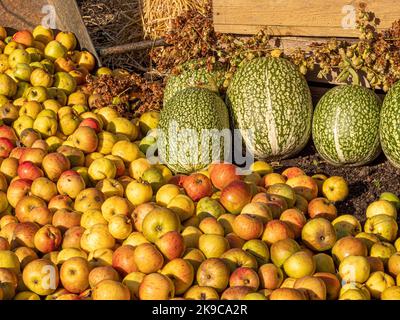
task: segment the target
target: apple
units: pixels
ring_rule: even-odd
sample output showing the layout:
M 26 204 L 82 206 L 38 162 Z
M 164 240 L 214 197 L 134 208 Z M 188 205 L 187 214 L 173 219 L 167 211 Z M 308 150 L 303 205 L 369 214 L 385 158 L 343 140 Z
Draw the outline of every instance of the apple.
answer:
M 52 197 L 48 204 L 48 208 L 53 212 L 55 212 L 60 209 L 68 209 L 72 210 L 73 208 L 73 202 L 71 198 L 65 195 L 57 195 L 53 197 Z
M 271 245 L 277 241 L 289 238 L 294 239 L 295 235 L 293 230 L 286 222 L 278 220 L 273 220 L 268 222 L 265 226 L 264 231 L 262 235 L 262 240 L 264 241 L 269 245 Z
M 156 240 L 155 244 L 157 247 L 167 260 L 171 260 L 176 259 L 182 257 L 185 250 L 185 243 L 183 233 L 182 235 L 176 231 L 169 231 Z
M 306 217 L 305 216 L 299 209 L 295 208 L 284 210 L 280 216 L 280 220 L 283 221 L 289 225 L 292 229 L 296 238 L 300 237 L 301 235 L 302 230 L 305 225 L 307 221 Z
M 312 218 L 321 217 L 329 220 L 332 221 L 337 217 L 337 210 L 334 204 L 325 198 L 316 198 L 312 200 L 311 200 L 308 205 L 308 211 L 310 218 Z
M 232 182 L 236 180 L 241 180 L 242 178 L 239 173 L 239 169 L 235 165 L 227 163 L 216 163 L 211 165 L 209 169 L 210 177 L 212 183 L 217 189 L 222 190 Z
M 367 247 L 368 251 L 370 250 L 373 244 L 380 241 L 377 235 L 371 233 L 363 232 L 359 232 L 355 237 L 361 240 Z
M 0 137 L 2 138 L 6 138 L 10 140 L 13 144 L 15 144 L 17 140 L 17 137 L 15 132 L 14 129 L 9 126 L 5 125 L 0 125 Z
M 250 187 L 247 183 L 239 180 L 237 180 L 230 183 L 224 187 L 221 193 L 220 200 L 221 204 L 225 207 L 225 209 L 231 213 L 236 214 L 240 213 L 244 206 L 250 202 L 252 198 L 252 195 Z M 213 171 L 217 169 L 213 169 L 212 173 Z
M 91 267 L 92 268 L 102 266 L 111 266 L 112 264 L 113 252 L 114 251 L 108 248 L 99 248 L 101 249 L 96 249 L 88 254 L 88 261 Z
M 98 182 L 97 181 L 96 187 L 99 191 L 103 193 L 103 194 L 106 199 L 111 197 L 114 196 L 118 196 L 122 197 L 124 194 L 124 188 L 133 180 L 126 181 L 121 177 L 117 179 L 119 180 L 113 179 L 105 179 Z M 125 175 L 124 178 L 126 177 Z
M 99 283 L 104 280 L 108 280 L 119 281 L 120 278 L 118 273 L 113 267 L 109 266 L 99 266 L 101 267 L 96 267 L 91 270 L 88 276 L 89 287 L 93 288 Z M 128 284 L 126 283 L 122 282 L 126 285 Z
M 379 200 L 385 200 L 390 202 L 397 208 L 395 209 L 400 209 L 400 199 L 394 194 L 390 192 L 383 192 L 380 196 Z
M 19 164 L 17 171 L 18 176 L 22 179 L 34 180 L 43 176 L 43 171 L 38 167 L 30 161 L 26 161 Z
M 9 243 L 7 239 L 1 236 L 0 237 L 0 250 L 9 250 L 10 248 L 10 247 Z
M 223 226 L 219 223 L 217 219 L 213 217 L 207 217 L 203 219 L 202 219 L 198 225 L 198 228 L 205 234 L 214 234 L 224 236 L 225 234 Z
M 225 211 L 221 204 L 216 200 L 209 197 L 205 197 L 201 199 L 197 202 L 196 209 L 196 215 L 201 219 L 205 218 L 206 217 L 214 217 L 218 219 Z
M 385 270 L 385 266 L 381 259 L 377 257 L 373 257 L 370 256 L 366 257 L 370 265 L 370 272 L 372 273 L 378 271 L 383 271 Z
M 66 157 L 68 158 L 71 167 L 80 167 L 84 165 L 85 161 L 85 157 L 83 152 L 77 148 L 71 146 L 61 145 L 57 150 L 57 152 L 62 154 Z
M 280 288 L 275 290 L 270 294 L 269 299 L 274 301 L 277 300 L 307 300 L 306 296 L 305 295 L 302 291 L 292 288 Z
M 376 257 L 380 259 L 381 259 L 385 266 L 386 266 L 390 257 L 395 253 L 396 253 L 396 249 L 391 243 L 383 242 L 378 242 L 373 244 L 370 250 L 370 256 L 372 257 Z
M 263 183 L 266 188 L 275 184 L 282 183 L 286 183 L 286 178 L 280 174 L 271 172 L 273 173 L 271 173 L 266 174 L 263 178 Z
M 145 238 L 141 232 L 132 232 L 128 237 L 128 238 L 124 240 L 122 244 L 125 245 L 131 245 L 132 247 L 136 247 L 141 244 L 144 243 L 149 243 L 149 241 Z
M 195 173 L 190 175 L 185 179 L 183 183 L 183 187 L 188 196 L 194 201 L 198 201 L 202 198 L 211 196 L 212 194 L 212 184 L 209 178 L 204 175 L 200 173 Z
M 98 138 L 95 131 L 91 128 L 86 126 L 81 126 L 83 127 L 78 127 L 74 133 L 73 132 L 72 140 L 75 146 L 76 147 L 82 151 L 86 153 L 90 153 L 96 151 L 96 150 L 98 146 Z
M 229 244 L 228 242 L 224 237 L 220 235 L 210 234 L 204 234 L 200 236 L 199 241 L 199 248 L 204 254 L 207 258 L 218 258 L 229 249 Z
M 245 296 L 252 292 L 252 289 L 246 286 L 233 286 L 235 287 L 230 287 L 225 290 L 222 294 L 221 296 L 221 300 L 243 300 Z
M 17 159 L 15 158 L 10 157 L 3 160 L 0 165 L 0 172 L 5 176 L 7 181 L 10 182 L 16 175 L 17 177 L 17 170 L 19 163 Z
M 18 283 L 18 278 L 17 276 L 12 270 L 4 268 L 0 268 L 0 289 L 3 294 L 3 296 L 2 300 L 11 300 L 15 295 L 17 289 Z
M 300 176 L 298 176 L 288 179 L 286 182 L 296 193 L 302 196 L 308 201 L 310 201 L 318 196 L 318 186 L 314 179 L 308 176 L 304 175 Z
M 141 232 L 142 230 L 142 224 L 143 220 L 148 213 L 156 207 L 157 206 L 153 203 L 144 203 L 139 205 L 133 210 L 132 217 L 134 226 L 137 230 Z
M 94 160 L 90 165 L 88 171 L 89 177 L 94 181 L 98 181 L 107 178 L 113 179 L 116 175 L 116 167 L 113 161 L 109 159 L 105 158 L 101 158 Z
M 316 272 L 319 273 L 335 273 L 335 266 L 333 258 L 329 255 L 325 253 L 319 253 L 313 256 L 316 266 Z
M 229 283 L 230 272 L 227 266 L 221 259 L 215 258 L 209 258 L 201 263 L 197 271 L 196 278 L 197 282 L 199 286 L 204 286 L 214 288 L 217 292 L 221 292 L 225 290 Z
M 9 76 L 6 74 L 0 74 L 0 84 L 1 82 L 0 91 L 0 95 L 3 95 L 7 97 L 11 97 L 15 95 L 17 91 L 17 85 L 15 81 Z
M 166 208 L 156 207 L 146 215 L 147 216 L 143 219 L 142 228 L 143 233 L 147 240 L 153 243 L 155 243 L 161 236 L 170 231 L 179 231 L 180 225 L 179 219 L 177 215 L 172 211 Z
M 362 228 L 360 223 L 357 218 L 356 219 L 353 215 L 347 214 L 337 217 L 334 221 L 333 219 L 332 224 L 336 232 L 337 238 L 338 239 L 348 236 L 355 236 L 361 232 Z
M 258 265 L 262 265 L 269 262 L 270 256 L 270 252 L 268 247 L 266 243 L 261 240 L 257 239 L 246 241 L 242 247 L 243 250 L 256 258 Z
M 0 138 L 0 157 L 5 158 L 7 158 L 14 147 L 12 141 L 7 138 Z
M 174 285 L 176 295 L 180 295 L 184 293 L 189 289 L 193 282 L 194 278 L 194 269 L 190 262 L 181 258 L 177 258 L 170 261 L 162 268 L 161 273 L 171 278 Z
M 70 162 L 68 158 L 64 155 L 62 153 L 56 152 L 54 153 L 50 153 L 48 154 L 43 158 L 42 167 L 46 175 L 49 179 L 53 181 L 57 181 L 63 172 L 69 170 L 70 168 Z
M 340 300 L 370 300 L 365 293 L 361 289 L 355 288 L 354 289 L 350 289 L 346 290 L 343 294 L 340 294 L 339 299 Z
M 151 168 L 151 165 L 149 161 L 145 158 L 140 158 L 133 160 L 129 165 L 129 175 L 136 180 L 140 180 L 142 178 L 143 174 L 147 169 Z M 161 189 L 163 187 L 162 185 Z
M 362 256 L 346 256 L 341 262 L 339 266 L 339 274 L 342 280 L 342 282 L 347 283 L 354 282 L 363 283 L 367 281 L 370 275 L 370 265 L 366 257 Z
M 102 212 L 99 210 L 93 209 L 89 209 L 82 214 L 80 224 L 83 228 L 88 229 L 92 226 L 96 224 L 103 224 L 107 225 L 108 221 L 104 218 Z
M 397 277 L 400 272 L 400 254 L 399 252 L 395 252 L 397 253 L 391 254 L 393 255 L 389 258 L 387 266 L 388 267 L 388 271 L 393 277 Z
M 390 275 L 386 274 L 382 271 L 372 272 L 365 284 L 368 289 L 370 292 L 372 297 L 376 299 L 380 299 L 381 297 L 382 292 L 386 290 L 388 288 L 395 286 L 395 281 Z
M 85 182 L 81 175 L 77 172 L 73 170 L 67 170 L 62 173 L 59 178 L 57 182 L 57 189 L 60 195 L 68 195 L 71 199 L 75 199 L 80 192 L 85 189 Z
M 62 243 L 62 247 L 63 249 L 68 248 L 75 248 L 80 249 L 80 241 L 83 234 L 85 230 L 85 228 L 81 226 L 74 226 L 67 230 L 64 234 Z
M 63 233 L 67 230 L 75 226 L 80 226 L 80 223 L 82 214 L 81 212 L 67 209 L 60 209 L 55 212 L 53 216 L 52 223 L 54 226 L 59 228 Z
M 230 249 L 231 248 L 242 248 L 245 243 L 245 240 L 244 240 L 234 233 L 233 232 L 231 233 L 227 233 L 229 234 L 225 235 L 225 239 L 228 241 Z
M 85 259 L 86 261 L 88 257 L 86 253 L 83 251 L 79 249 L 75 248 L 65 248 L 58 252 L 57 259 L 57 265 L 61 265 L 66 261 L 71 258 L 76 257 L 80 257 Z
M 324 181 L 323 183 L 322 190 L 323 195 L 329 200 L 333 202 L 343 201 L 348 195 L 349 191 L 347 183 L 343 177 L 336 176 L 332 176 Z
M 390 216 L 380 214 L 382 215 L 377 215 L 367 219 L 364 226 L 364 231 L 375 234 L 384 241 L 394 242 L 397 237 L 398 230 L 398 226 L 395 219 Z
M 71 32 L 60 32 L 56 35 L 55 40 L 57 41 L 67 49 L 67 51 L 71 51 L 74 50 L 77 44 L 77 41 L 75 35 Z
M 288 185 L 284 183 L 277 183 L 272 185 L 267 188 L 267 193 L 280 196 L 284 198 L 289 208 L 293 207 L 295 203 L 296 199 L 294 190 Z
M 326 300 L 327 293 L 327 289 L 324 281 L 321 279 L 317 277 L 311 276 L 304 276 L 304 277 L 297 279 L 294 284 L 294 289 L 296 289 L 304 292 L 307 297 L 311 300 Z
M 201 230 L 194 226 L 186 226 L 183 230 L 181 234 L 185 248 L 198 248 L 199 237 L 204 233 Z M 229 243 L 229 238 L 228 241 Z
M 175 291 L 174 285 L 171 279 L 167 276 L 160 273 L 152 273 L 145 276 L 142 281 L 139 287 L 139 300 L 166 300 L 170 299 L 174 297 Z
M 22 275 L 25 286 L 31 291 L 41 296 L 49 295 L 55 292 L 58 286 L 59 280 L 59 275 L 57 267 L 51 262 L 47 260 L 43 259 L 37 259 L 27 264 L 24 269 Z
M 127 215 L 118 214 L 111 217 L 108 224 L 108 228 L 110 233 L 115 239 L 119 240 L 123 240 L 125 239 L 131 234 L 132 230 L 132 226 L 131 219 L 126 216 Z
M 184 295 L 184 298 L 190 300 L 219 300 L 219 296 L 217 291 L 213 288 L 204 286 L 194 285 L 187 290 Z
M 273 264 L 269 263 L 262 265 L 258 270 L 258 274 L 260 282 L 260 288 L 273 290 L 279 288 L 281 285 L 283 281 L 284 276 L 282 270 Z
M 368 249 L 364 242 L 360 239 L 351 236 L 347 236 L 338 240 L 335 244 L 332 249 L 332 256 L 336 263 L 336 264 L 340 264 L 346 257 L 351 256 L 364 256 L 364 257 L 368 255 Z
M 130 245 L 122 245 L 116 249 L 112 255 L 112 265 L 114 269 L 118 271 L 123 277 L 132 272 L 139 271 L 135 260 L 135 254 L 136 248 Z M 146 261 L 142 261 L 143 264 Z
M 206 258 L 202 252 L 199 249 L 195 248 L 187 248 L 183 256 L 184 259 L 191 263 L 195 271 L 196 273 L 201 263 L 206 260 Z
M 13 35 L 12 40 L 27 47 L 31 47 L 33 43 L 34 39 L 33 35 L 32 34 L 29 30 L 20 30 L 22 31 L 18 31 Z
M 107 226 L 101 224 L 97 224 L 88 229 L 84 232 L 81 238 L 81 248 L 87 252 L 91 252 L 97 249 L 110 249 L 114 247 L 115 243 L 115 239 L 111 235 L 108 230 Z
M 92 290 L 92 296 L 93 300 L 130 300 L 131 296 L 130 297 L 130 292 L 127 286 L 119 282 L 112 280 L 107 279 L 98 283 Z
M 284 262 L 283 267 L 286 274 L 290 277 L 298 279 L 308 275 L 312 275 L 315 271 L 316 266 L 315 262 L 310 254 L 304 251 L 298 251 L 293 254 Z
M 32 144 L 37 140 L 41 139 L 41 134 L 32 128 L 27 128 L 23 130 L 20 135 L 20 139 L 22 143 L 25 147 L 32 147 Z
M 180 188 L 177 186 L 173 184 L 166 184 L 159 188 L 159 189 L 156 194 L 156 203 L 159 205 L 166 207 L 171 200 L 176 196 L 180 194 L 181 194 Z
M 141 129 L 142 133 L 146 135 L 149 131 L 154 129 L 157 128 L 160 116 L 160 113 L 156 111 L 147 111 L 140 116 L 139 121 L 140 131 Z
M 30 161 L 36 165 L 39 166 L 41 166 L 44 158 L 47 152 L 39 148 L 26 148 L 22 153 L 19 159 L 19 164 L 20 164 L 26 161 Z
M 24 196 L 17 204 L 15 208 L 15 214 L 19 221 L 22 222 L 26 222 L 30 220 L 31 219 L 30 215 L 31 211 L 35 208 L 46 207 L 46 205 L 45 201 L 35 196 Z
M 315 251 L 324 251 L 329 250 L 335 245 L 336 239 L 336 233 L 330 221 L 324 218 L 314 218 L 316 219 L 309 220 L 304 226 L 301 234 L 303 242 L 311 249 Z
M 265 204 L 269 207 L 272 212 L 273 217 L 274 219 L 278 219 L 283 211 L 287 210 L 288 208 L 286 200 L 282 197 L 278 195 L 276 195 L 268 194 L 264 192 L 260 192 L 253 197 L 251 202 L 254 203 L 260 202 Z
M 74 208 L 77 211 L 84 212 L 87 210 L 92 209 L 96 209 L 100 210 L 102 205 L 105 201 L 104 194 L 100 191 L 95 188 L 88 188 L 83 190 L 82 190 L 75 199 Z
M 80 293 L 89 287 L 89 283 L 88 279 L 90 271 L 90 268 L 87 259 L 80 257 L 72 257 L 64 262 L 61 266 L 60 271 L 60 277 L 61 283 L 65 289 L 72 293 Z
M 20 266 L 20 262 L 17 255 L 13 252 L 8 250 L 0 250 L 0 268 L 5 268 L 10 270 L 17 274 L 19 274 L 21 269 Z
M 95 68 L 96 62 L 94 57 L 90 52 L 86 51 L 79 51 L 77 54 L 75 61 L 76 64 L 90 72 Z
M 117 117 L 110 120 L 107 125 L 107 131 L 108 131 L 115 134 L 122 134 L 127 136 L 130 141 L 134 141 L 138 136 L 139 132 L 138 127 L 133 123 L 127 119 L 121 117 Z
M 381 293 L 380 297 L 381 299 L 382 300 L 399 300 L 400 298 L 400 287 L 396 286 L 392 286 L 387 288 Z
M 256 217 L 248 214 L 239 214 L 235 219 L 233 223 L 233 231 L 240 237 L 245 240 L 257 239 L 262 235 L 264 227 L 262 221 Z
M 290 168 L 286 168 L 282 173 L 282 177 L 283 176 L 287 179 L 293 178 L 298 176 L 302 176 L 305 175 L 305 172 L 301 169 L 297 167 L 288 167 Z
M 34 237 L 34 245 L 36 249 L 43 253 L 48 253 L 56 250 L 60 247 L 62 240 L 62 236 L 60 231 L 58 228 L 51 225 L 45 225 L 37 231 Z
M 301 249 L 299 245 L 295 240 L 288 238 L 286 239 L 280 240 L 272 244 L 270 248 L 271 259 L 274 264 L 278 267 L 282 267 L 284 263 L 288 258 Z
M 369 205 L 366 210 L 366 218 L 370 218 L 374 216 L 381 215 L 381 214 L 390 216 L 394 218 L 395 220 L 397 217 L 397 210 L 395 206 L 391 202 L 384 200 L 379 200 L 375 201 L 370 204 Z
M 126 196 L 131 203 L 135 206 L 137 206 L 143 203 L 149 202 L 153 196 L 153 192 L 151 186 L 148 184 L 135 181 L 131 181 L 127 186 L 125 190 L 125 192 Z
M 249 267 L 255 269 L 257 268 L 257 261 L 254 256 L 240 248 L 231 248 L 225 252 L 221 255 L 221 259 L 225 262 L 231 271 L 232 272 L 237 268 L 241 266 L 244 267 Z
M 139 158 L 140 154 L 139 146 L 134 143 L 125 140 L 121 140 L 117 142 L 116 142 L 112 148 L 112 152 L 111 153 L 112 155 L 120 157 L 128 166 L 130 162 L 131 162 Z

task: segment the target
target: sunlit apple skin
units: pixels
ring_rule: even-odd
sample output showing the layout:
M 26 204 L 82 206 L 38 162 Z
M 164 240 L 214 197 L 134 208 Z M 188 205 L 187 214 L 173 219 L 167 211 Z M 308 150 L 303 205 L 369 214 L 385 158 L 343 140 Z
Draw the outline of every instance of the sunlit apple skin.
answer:
M 245 182 L 238 180 L 236 180 L 227 185 L 221 192 L 220 201 L 223 206 L 231 213 L 235 214 L 239 214 L 243 208 L 247 204 L 251 202 L 252 196 L 251 190 L 249 185 Z
M 18 176 L 22 179 L 28 179 L 32 181 L 43 176 L 43 171 L 38 167 L 30 161 L 26 161 L 19 164 L 17 172 Z
M 38 259 L 31 262 L 26 265 L 23 271 L 22 275 L 24 284 L 33 292 L 39 295 L 44 296 L 54 293 L 58 286 L 59 282 L 59 277 L 58 268 L 51 262 L 47 260 L 42 259 Z M 47 286 L 43 286 L 44 283 Z
M 62 239 L 62 237 L 61 233 L 59 229 L 51 225 L 47 225 L 39 229 L 35 235 L 34 240 L 34 244 L 36 249 L 43 253 L 48 253 L 56 250 L 60 247 Z
M 167 300 L 173 298 L 175 293 L 174 288 L 173 282 L 169 277 L 159 273 L 152 273 L 145 276 L 142 281 L 139 287 L 139 300 Z
M 224 189 L 227 185 L 236 180 L 240 180 L 242 178 L 238 173 L 238 169 L 235 165 L 227 163 L 215 163 L 217 164 L 212 164 L 209 169 L 211 182 L 216 188 L 220 190 Z
M 202 174 L 198 173 L 194 173 L 189 176 L 184 180 L 183 187 L 188 195 L 193 201 L 197 201 L 204 197 L 211 196 L 212 194 L 212 184 L 209 178 Z
M 170 231 L 161 236 L 155 243 L 155 244 L 167 260 L 171 260 L 182 257 L 183 254 L 186 248 L 183 236 L 179 232 L 175 231 Z
M 130 300 L 130 292 L 127 286 L 119 282 L 112 280 L 103 280 L 96 285 L 93 289 L 92 296 L 93 300 Z
M 58 152 L 54 153 L 51 153 L 45 156 L 43 160 L 42 167 L 46 175 L 49 179 L 53 181 L 57 181 L 63 172 L 70 169 L 70 162 L 68 158 L 62 154 Z
M 0 137 L 0 157 L 5 158 L 7 158 L 14 147 L 14 146 L 11 140 L 7 139 L 9 138 Z
M 296 193 L 302 196 L 308 200 L 306 201 L 310 201 L 318 196 L 318 186 L 314 179 L 308 176 L 304 175 L 300 176 L 298 176 L 291 178 L 286 181 L 287 184 L 293 188 Z
M 135 249 L 133 246 L 127 245 L 123 245 L 114 251 L 112 258 L 112 265 L 115 270 L 117 270 L 120 275 L 124 277 L 125 276 L 130 273 L 133 272 L 139 271 L 137 266 L 135 262 L 135 258 L 134 255 Z

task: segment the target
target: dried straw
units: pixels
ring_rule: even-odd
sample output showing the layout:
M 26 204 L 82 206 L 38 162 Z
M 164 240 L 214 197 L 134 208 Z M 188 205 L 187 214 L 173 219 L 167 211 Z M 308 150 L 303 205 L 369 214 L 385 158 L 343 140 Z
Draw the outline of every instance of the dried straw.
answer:
M 145 38 L 157 39 L 161 37 L 166 33 L 171 30 L 171 21 L 184 12 L 188 10 L 193 9 L 202 14 L 206 14 L 206 6 L 209 0 L 143 0 L 143 7 L 141 8 L 142 14 L 144 34 Z
M 104 48 L 143 40 L 144 35 L 142 21 L 141 7 L 140 0 L 78 0 L 84 22 L 92 39 L 96 49 Z M 142 72 L 146 70 L 150 62 L 148 55 L 148 50 L 132 52 L 121 55 L 117 55 L 106 57 L 102 59 L 103 64 L 113 68 L 124 68 L 130 71 Z

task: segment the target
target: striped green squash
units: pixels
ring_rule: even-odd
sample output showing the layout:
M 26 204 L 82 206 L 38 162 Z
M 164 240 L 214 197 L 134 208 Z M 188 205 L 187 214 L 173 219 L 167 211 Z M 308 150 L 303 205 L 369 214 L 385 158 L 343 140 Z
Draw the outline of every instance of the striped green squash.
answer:
M 380 153 L 379 132 L 379 123 L 381 104 L 379 97 L 371 90 L 361 86 L 351 85 L 342 85 L 329 90 L 321 99 L 315 109 L 312 130 L 313 139 L 317 150 L 321 157 L 330 163 L 336 165 L 351 165 L 356 166 L 368 163 L 375 159 Z
M 239 68 L 232 80 L 227 92 L 227 103 L 231 111 L 235 127 L 240 130 L 248 149 L 256 158 L 270 160 L 284 159 L 296 154 L 304 148 L 310 137 L 313 105 L 309 88 L 305 79 L 293 64 L 286 59 L 270 57 L 253 59 Z
M 170 75 L 167 80 L 165 89 L 164 90 L 164 104 L 179 91 L 189 87 L 204 87 L 216 92 L 217 92 L 222 85 L 224 80 L 224 76 L 225 72 L 221 65 L 216 65 L 213 70 L 209 71 L 206 66 L 197 66 L 198 62 L 194 61 L 190 61 L 182 66 L 182 72 L 177 75 Z
M 380 129 L 380 139 L 383 151 L 386 156 L 392 164 L 396 167 L 400 168 L 400 81 L 391 88 L 385 97 L 381 112 Z
M 178 92 L 170 99 L 165 104 L 160 114 L 160 118 L 158 130 L 158 150 L 160 160 L 168 166 L 174 172 L 186 174 L 203 169 L 215 160 L 222 160 L 224 155 L 224 145 L 222 139 L 216 139 L 217 142 L 213 144 L 213 138 L 218 137 L 221 132 L 230 135 L 228 110 L 224 102 L 216 93 L 204 88 L 187 88 Z

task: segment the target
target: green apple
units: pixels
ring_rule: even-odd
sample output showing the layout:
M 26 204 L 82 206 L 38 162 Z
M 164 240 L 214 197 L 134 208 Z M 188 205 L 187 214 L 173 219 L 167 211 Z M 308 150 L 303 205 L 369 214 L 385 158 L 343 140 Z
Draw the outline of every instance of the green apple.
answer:
M 55 74 L 54 85 L 55 87 L 62 90 L 67 94 L 70 94 L 75 91 L 77 85 L 75 80 L 72 76 L 65 72 L 58 72 Z
M 47 100 L 47 91 L 45 87 L 42 87 L 38 86 L 36 87 L 32 87 L 28 89 L 26 93 L 26 97 L 28 101 L 36 101 L 41 103 Z
M 15 68 L 18 63 L 23 63 L 27 64 L 31 63 L 31 59 L 29 53 L 23 49 L 16 49 L 9 55 L 8 60 L 9 65 L 11 68 Z
M 46 46 L 44 52 L 46 58 L 53 61 L 57 59 L 57 58 L 64 57 L 67 52 L 67 49 L 59 42 L 55 40 L 51 40 Z
M 391 202 L 396 208 L 398 211 L 400 208 L 400 199 L 394 194 L 390 192 L 385 192 L 381 194 L 379 199 L 381 200 L 385 200 Z
M 16 94 L 17 90 L 17 85 L 15 81 L 9 76 L 5 74 L 0 74 L 0 95 L 3 95 L 10 98 L 14 96 Z
M 44 116 L 45 117 L 40 117 L 36 118 L 33 124 L 33 128 L 39 132 L 42 136 L 42 137 L 47 138 L 56 134 L 58 125 L 56 119 L 50 117 Z
M 74 114 L 66 114 L 60 118 L 59 123 L 61 132 L 66 135 L 71 135 L 76 129 L 79 125 L 80 121 L 79 117 Z
M 29 81 L 32 72 L 32 68 L 28 65 L 30 64 L 22 63 L 18 63 L 15 67 L 13 71 L 13 74 L 16 79 L 23 81 Z

